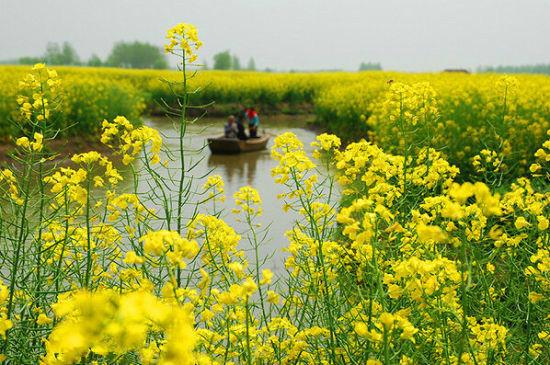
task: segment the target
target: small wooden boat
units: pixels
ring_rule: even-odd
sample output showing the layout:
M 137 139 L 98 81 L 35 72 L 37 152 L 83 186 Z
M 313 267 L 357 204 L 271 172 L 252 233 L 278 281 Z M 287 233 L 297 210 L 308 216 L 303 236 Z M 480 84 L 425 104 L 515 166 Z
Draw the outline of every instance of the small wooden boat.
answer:
M 207 141 L 210 149 L 213 154 L 236 154 L 240 153 L 257 151 L 265 149 L 269 140 L 270 136 L 269 134 L 264 134 L 257 138 L 250 138 L 246 140 L 240 140 L 236 138 L 226 138 L 223 136 L 215 138 L 208 138 Z

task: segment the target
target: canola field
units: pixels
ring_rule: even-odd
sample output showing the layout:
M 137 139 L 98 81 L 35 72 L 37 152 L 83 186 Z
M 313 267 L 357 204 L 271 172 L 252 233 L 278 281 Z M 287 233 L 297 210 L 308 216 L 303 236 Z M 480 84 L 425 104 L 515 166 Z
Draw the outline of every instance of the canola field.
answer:
M 511 77 L 499 75 L 437 74 L 414 74 L 387 72 L 347 73 L 343 72 L 290 74 L 276 73 L 206 71 L 188 79 L 189 88 L 197 91 L 189 97 L 192 104 L 208 107 L 211 102 L 231 105 L 229 113 L 239 104 L 259 106 L 260 111 L 301 112 L 304 106 L 315 113 L 317 122 L 324 128 L 349 141 L 368 138 L 387 151 L 403 154 L 403 136 L 415 143 L 428 144 L 443 152 L 446 158 L 467 175 L 481 173 L 491 179 L 497 180 L 524 175 L 535 160 L 533 155 L 546 138 L 546 130 L 550 128 L 550 77 L 527 75 Z M 122 114 L 134 123 L 138 123 L 142 115 L 153 112 L 157 113 L 166 106 L 177 106 L 177 93 L 180 87 L 181 74 L 175 71 L 133 70 L 94 68 L 61 67 L 56 70 L 63 80 L 61 105 L 52 117 L 52 125 L 66 135 L 76 134 L 99 135 L 103 118 L 111 119 Z M 0 66 L 0 136 L 7 137 L 17 132 L 16 115 L 18 84 L 25 76 L 27 68 L 18 66 Z M 414 107 L 425 108 L 426 114 L 411 125 L 405 126 L 395 122 L 399 115 L 390 115 L 398 103 L 404 103 L 404 113 L 420 113 Z M 472 165 L 472 159 L 480 159 L 477 167 Z M 407 133 L 398 133 L 401 127 L 407 128 Z
M 339 74 L 315 76 L 311 96 L 326 118 L 342 113 L 335 121 L 367 124 L 370 141 L 364 139 L 345 144 L 334 134 L 319 134 L 308 156 L 301 141 L 291 132 L 276 136 L 271 154 L 278 164 L 270 173 L 285 189 L 279 207 L 264 206 L 256 189 L 245 185 L 231 197 L 225 196 L 223 179 L 213 173 L 204 185 L 196 186 L 185 140 L 187 104 L 197 88 L 181 72 L 179 90 L 180 112 L 178 149 L 168 150 L 160 133 L 151 127 L 135 124 L 126 116 L 104 117 L 95 128 L 102 143 L 112 149 L 110 157 L 95 151 L 75 154 L 67 167 L 50 164 L 48 145 L 56 136 L 59 120 L 94 106 L 100 96 L 86 88 L 88 107 L 65 101 L 69 90 L 88 81 L 38 63 L 21 77 L 16 91 L 9 89 L 15 103 L 11 112 L 19 131 L 9 135 L 16 150 L 12 163 L 0 170 L 0 356 L 5 363 L 16 364 L 458 364 L 546 364 L 550 362 L 550 191 L 550 138 L 546 78 L 528 77 L 497 79 L 455 75 L 393 75 L 394 81 L 388 83 L 387 74 L 346 75 L 348 84 L 330 84 Z M 295 210 L 301 217 L 283 239 L 288 241 L 284 275 L 271 272 L 259 254 L 269 223 L 261 220 L 264 209 Z M 196 27 L 182 22 L 168 31 L 166 50 L 187 66 L 195 61 L 201 44 Z M 127 71 L 106 71 L 124 76 L 95 84 L 100 88 L 119 82 L 117 92 L 140 96 L 144 91 Z M 236 215 L 248 228 L 240 233 L 223 221 L 228 214 Z M 218 202 L 233 198 L 233 211 L 221 212 Z M 119 189 L 122 179 L 130 180 L 131 191 Z M 108 105 L 98 102 L 97 111 L 109 115 Z M 357 77 L 372 78 L 372 84 L 352 81 Z M 121 156 L 121 165 L 114 165 L 111 154 Z M 454 160 L 463 165 L 471 168 L 463 172 Z M 75 74 L 93 71 L 75 68 Z M 282 79 L 291 75 L 266 75 Z

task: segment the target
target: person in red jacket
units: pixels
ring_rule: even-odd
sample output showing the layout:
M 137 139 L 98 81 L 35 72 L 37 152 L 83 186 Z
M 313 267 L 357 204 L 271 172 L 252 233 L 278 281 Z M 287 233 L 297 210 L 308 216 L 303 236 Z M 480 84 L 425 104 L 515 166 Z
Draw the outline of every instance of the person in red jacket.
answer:
M 250 138 L 258 138 L 258 130 L 260 122 L 258 114 L 255 109 L 254 107 L 249 107 L 246 112 L 248 121 L 249 133 Z

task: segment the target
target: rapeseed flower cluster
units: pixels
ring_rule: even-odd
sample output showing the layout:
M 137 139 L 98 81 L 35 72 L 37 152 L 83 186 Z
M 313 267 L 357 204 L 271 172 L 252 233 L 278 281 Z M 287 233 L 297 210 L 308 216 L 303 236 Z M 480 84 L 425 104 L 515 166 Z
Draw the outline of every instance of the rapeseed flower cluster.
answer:
M 23 205 L 23 199 L 20 195 L 20 190 L 17 183 L 17 180 L 12 170 L 8 169 L 0 170 L 0 188 L 3 193 L 3 196 L 9 196 L 11 201 L 18 205 Z
M 143 152 L 151 164 L 156 164 L 160 162 L 160 151 L 162 147 L 162 138 L 157 130 L 146 126 L 135 128 L 125 117 L 117 116 L 111 123 L 106 120 L 102 121 L 102 129 L 101 142 L 115 149 L 118 154 L 122 155 L 122 164 L 129 165 L 139 155 Z M 150 146 L 149 156 L 144 148 L 148 143 Z
M 20 115 L 26 122 L 36 122 L 43 123 L 49 120 L 51 108 L 50 103 L 56 101 L 51 99 L 57 93 L 60 86 L 60 80 L 56 71 L 47 68 L 42 62 L 32 67 L 32 73 L 28 74 L 19 84 L 20 89 L 26 93 L 17 97 L 17 102 L 19 106 Z
M 544 142 L 540 148 L 534 153 L 534 157 L 536 158 L 536 162 L 530 166 L 530 172 L 536 177 L 541 177 L 546 179 L 546 180 L 550 179 L 550 128 L 547 132 L 548 139 Z
M 262 211 L 261 203 L 261 199 L 258 191 L 253 188 L 249 186 L 245 186 L 240 188 L 234 195 L 235 204 L 239 207 L 233 212 L 237 214 L 243 211 L 248 215 L 256 216 L 261 215 Z
M 225 201 L 224 188 L 225 183 L 224 182 L 220 175 L 209 175 L 206 181 L 203 185 L 204 190 L 209 193 L 209 198 L 223 202 Z
M 120 361 L 139 361 L 144 364 L 195 364 L 194 348 L 195 338 L 192 316 L 188 309 L 166 302 L 145 291 L 132 292 L 121 294 L 114 290 L 104 289 L 93 293 L 82 291 L 60 296 L 60 301 L 52 305 L 54 313 L 59 322 L 45 341 L 46 353 L 40 363 L 47 364 L 73 364 L 78 362 L 90 352 L 102 356 L 116 358 Z
M 183 52 L 185 58 L 188 63 L 194 63 L 198 57 L 195 52 L 202 46 L 202 43 L 198 37 L 198 30 L 193 24 L 185 23 L 179 23 L 167 31 L 166 38 L 169 42 L 164 48 L 166 53 L 174 53 L 179 50 Z
M 43 136 L 41 133 L 35 132 L 33 138 L 34 136 L 34 141 L 30 141 L 27 137 L 21 137 L 17 139 L 16 144 L 17 146 L 34 151 L 40 152 L 42 150 L 43 146 Z

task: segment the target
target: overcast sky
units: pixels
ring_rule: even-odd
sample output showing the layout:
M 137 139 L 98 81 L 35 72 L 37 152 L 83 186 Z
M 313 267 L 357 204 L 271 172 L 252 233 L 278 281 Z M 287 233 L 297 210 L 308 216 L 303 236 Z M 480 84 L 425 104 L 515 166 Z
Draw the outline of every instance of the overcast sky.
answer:
M 550 63 L 550 0 L 193 0 L 0 0 L 0 59 L 12 59 L 26 55 L 41 55 L 49 41 L 57 42 L 70 41 L 84 60 L 94 53 L 104 58 L 109 52 L 114 42 L 140 40 L 162 45 L 166 29 L 181 21 L 195 23 L 205 45 L 200 51 L 201 58 L 211 62 L 211 56 L 218 51 L 229 49 L 240 57 L 244 65 L 252 55 L 260 68 L 269 67 L 282 70 L 295 69 L 338 69 L 355 70 L 362 61 L 380 62 L 385 69 L 415 71 L 438 70 L 457 67 L 472 68 L 482 65 Z

